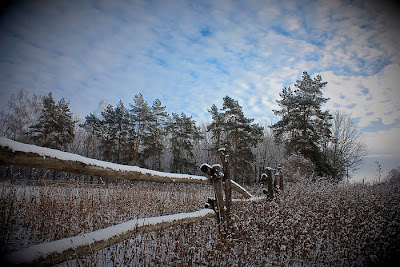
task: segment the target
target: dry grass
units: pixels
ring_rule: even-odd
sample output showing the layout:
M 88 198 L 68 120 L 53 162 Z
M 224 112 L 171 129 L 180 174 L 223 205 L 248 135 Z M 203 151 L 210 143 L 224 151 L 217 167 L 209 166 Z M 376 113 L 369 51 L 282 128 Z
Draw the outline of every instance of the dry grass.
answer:
M 138 182 L 125 184 L 113 184 L 101 186 L 96 186 L 81 184 L 18 185 L 14 185 L 7 183 L 0 183 L 0 226 L 3 252 L 11 252 L 38 243 L 60 239 L 96 230 L 124 222 L 130 219 L 164 215 L 197 210 L 203 207 L 208 197 L 213 195 L 212 188 L 207 185 L 175 184 L 163 184 Z
M 73 266 L 77 264 L 84 266 L 267 266 L 353 266 L 386 265 L 400 252 L 400 186 L 392 184 L 338 186 L 320 183 L 288 185 L 283 195 L 271 202 L 265 200 L 248 203 L 234 203 L 232 218 L 232 228 L 228 237 L 224 240 L 219 236 L 214 218 L 189 225 L 184 225 L 151 233 L 142 234 L 98 252 L 63 264 Z M 9 247 L 17 248 L 25 246 L 32 242 L 57 239 L 60 231 L 68 232 L 65 236 L 75 235 L 85 231 L 90 231 L 138 217 L 144 217 L 196 210 L 202 207 L 207 197 L 213 194 L 210 186 L 186 185 L 165 185 L 139 183 L 128 186 L 112 185 L 107 188 L 75 187 L 70 186 L 20 187 L 5 185 L 1 189 L 1 227 L 6 226 L 7 218 L 11 218 L 13 233 L 8 236 Z M 11 241 L 17 236 L 29 241 Z M 36 236 L 29 239 L 26 235 Z M 9 210 L 14 213 L 9 217 Z

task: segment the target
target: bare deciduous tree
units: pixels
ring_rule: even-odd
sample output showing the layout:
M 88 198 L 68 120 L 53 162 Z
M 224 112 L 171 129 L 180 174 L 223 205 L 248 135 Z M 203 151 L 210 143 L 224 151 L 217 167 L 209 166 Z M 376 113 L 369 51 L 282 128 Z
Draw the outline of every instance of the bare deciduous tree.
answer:
M 12 94 L 8 103 L 8 106 L 0 111 L 0 135 L 10 138 L 14 140 L 19 141 L 28 142 L 29 140 L 25 134 L 28 129 L 28 126 L 33 124 L 37 120 L 40 115 L 42 107 L 41 96 L 34 94 L 32 95 L 28 92 L 21 90 L 16 94 Z
M 334 114 L 332 122 L 332 136 L 329 148 L 329 157 L 334 170 L 334 178 L 338 180 L 348 177 L 348 171 L 355 171 L 367 155 L 366 148 L 362 134 L 355 121 L 350 116 L 350 115 L 341 111 L 337 110 Z

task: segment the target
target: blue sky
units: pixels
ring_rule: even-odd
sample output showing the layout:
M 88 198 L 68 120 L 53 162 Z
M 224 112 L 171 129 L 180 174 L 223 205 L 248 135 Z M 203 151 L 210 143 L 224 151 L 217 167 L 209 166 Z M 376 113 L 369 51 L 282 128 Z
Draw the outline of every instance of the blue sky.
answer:
M 383 1 L 250 1 L 203 1 L 197 0 L 165 1 L 108 1 L 70 0 L 38 1 L 16 1 L 1 12 L 0 23 L 0 104 L 4 106 L 12 94 L 22 89 L 37 94 L 53 92 L 57 100 L 63 97 L 71 102 L 71 110 L 82 117 L 95 110 L 101 100 L 114 105 L 120 100 L 127 104 L 133 102 L 134 94 L 141 93 L 150 104 L 158 97 L 170 112 L 183 112 L 194 117 L 198 123 L 211 120 L 207 110 L 213 103 L 221 107 L 223 96 L 228 95 L 240 101 L 246 116 L 266 125 L 276 121 L 271 109 L 278 109 L 276 101 L 283 86 L 292 86 L 305 70 L 314 77 L 318 74 L 328 83 L 323 94 L 330 99 L 324 107 L 332 111 L 338 109 L 350 113 L 358 122 L 368 146 L 368 158 L 357 176 L 373 179 L 376 174 L 374 161 L 380 161 L 385 172 L 400 164 L 400 33 L 399 9 L 388 5 Z

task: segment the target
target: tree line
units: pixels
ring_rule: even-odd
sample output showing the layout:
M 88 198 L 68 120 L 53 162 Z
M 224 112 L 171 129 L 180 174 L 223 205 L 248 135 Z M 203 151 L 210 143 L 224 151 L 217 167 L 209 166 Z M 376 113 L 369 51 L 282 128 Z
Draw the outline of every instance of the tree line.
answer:
M 365 147 L 356 124 L 348 115 L 338 111 L 332 115 L 327 111 L 322 111 L 322 105 L 329 100 L 323 97 L 322 90 L 326 84 L 319 75 L 313 79 L 304 71 L 302 80 L 296 81 L 295 90 L 284 87 L 277 102 L 281 109 L 272 111 L 280 120 L 265 128 L 244 115 L 242 107 L 238 101 L 228 96 L 224 97 L 222 107 L 212 105 L 208 110 L 212 118 L 211 122 L 198 125 L 194 119 L 183 112 L 168 114 L 165 107 L 158 98 L 150 105 L 141 94 L 136 94 L 127 106 L 121 99 L 116 105 L 101 103 L 99 109 L 82 118 L 75 117 L 69 108 L 69 102 L 63 99 L 56 101 L 52 93 L 44 96 L 32 95 L 24 91 L 12 96 L 7 107 L 0 111 L 0 134 L 14 140 L 67 151 L 106 161 L 142 167 L 162 171 L 195 174 L 199 174 L 198 166 L 205 162 L 213 163 L 217 162 L 216 151 L 222 147 L 226 148 L 230 156 L 232 177 L 238 182 L 249 184 L 257 182 L 264 168 L 293 160 L 293 155 L 308 160 L 313 167 L 313 175 L 324 176 L 335 181 L 345 178 L 349 171 L 357 167 L 365 155 Z

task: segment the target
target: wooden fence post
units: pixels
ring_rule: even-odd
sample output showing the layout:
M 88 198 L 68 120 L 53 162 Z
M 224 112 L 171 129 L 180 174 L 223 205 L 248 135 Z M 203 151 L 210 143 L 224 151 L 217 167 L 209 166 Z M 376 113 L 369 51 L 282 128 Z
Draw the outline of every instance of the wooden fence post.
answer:
M 217 150 L 220 154 L 220 158 L 223 164 L 224 179 L 225 191 L 225 203 L 226 207 L 225 218 L 225 224 L 226 230 L 227 232 L 230 226 L 230 213 L 232 202 L 232 189 L 230 175 L 229 156 L 226 152 L 224 148 Z
M 218 164 L 216 164 L 211 167 L 215 170 L 215 172 L 212 178 L 212 182 L 215 190 L 216 199 L 217 203 L 217 212 L 219 216 L 219 223 L 221 223 L 224 221 L 225 213 L 224 192 L 222 175 L 220 171 L 221 166 Z
M 266 167 L 265 170 L 266 170 L 267 180 L 268 195 L 268 199 L 271 200 L 274 198 L 274 185 L 273 187 L 274 179 L 274 169 L 269 167 Z
M 200 168 L 202 172 L 210 176 L 210 180 L 214 188 L 216 200 L 216 205 L 214 205 L 214 208 L 217 214 L 218 222 L 219 223 L 223 222 L 224 213 L 225 209 L 223 194 L 223 186 L 222 175 L 220 171 L 221 167 L 219 164 L 214 164 L 212 167 L 208 164 L 202 164 Z
M 281 192 L 283 192 L 284 188 L 284 179 L 282 171 L 282 166 L 280 165 L 278 165 L 277 170 L 278 170 L 277 173 L 279 176 L 279 187 Z

